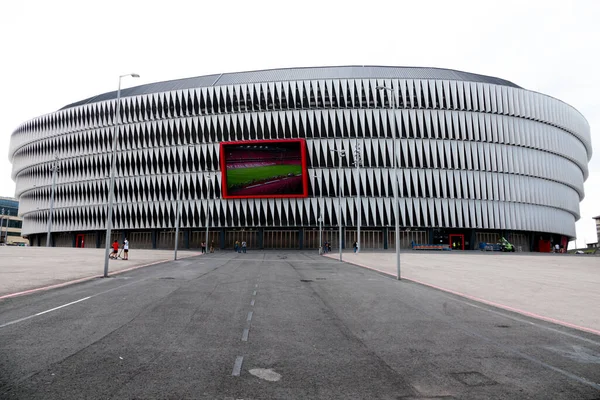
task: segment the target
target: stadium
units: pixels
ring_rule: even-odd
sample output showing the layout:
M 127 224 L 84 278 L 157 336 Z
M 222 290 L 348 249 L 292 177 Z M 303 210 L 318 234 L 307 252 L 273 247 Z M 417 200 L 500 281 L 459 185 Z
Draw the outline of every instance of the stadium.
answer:
M 564 246 L 574 235 L 592 151 L 588 122 L 576 109 L 555 98 L 523 88 L 499 78 L 439 68 L 359 66 L 296 68 L 217 74 L 142 85 L 121 90 L 119 118 L 116 114 L 117 92 L 109 92 L 69 104 L 59 110 L 22 123 L 12 134 L 9 154 L 24 233 L 33 245 L 45 245 L 52 193 L 53 165 L 57 165 L 52 216 L 51 244 L 55 246 L 103 247 L 107 216 L 112 143 L 116 131 L 116 174 L 113 239 L 129 238 L 132 248 L 173 248 L 179 198 L 182 204 L 180 242 L 182 248 L 197 248 L 207 232 L 217 248 L 231 248 L 235 240 L 246 240 L 250 249 L 318 248 L 321 221 L 324 239 L 336 246 L 340 223 L 344 248 L 360 238 L 361 249 L 392 249 L 395 243 L 394 187 L 396 183 L 401 247 L 408 248 L 414 243 L 450 245 L 454 249 L 477 249 L 480 243 L 494 243 L 505 237 L 521 251 L 548 251 L 556 242 Z

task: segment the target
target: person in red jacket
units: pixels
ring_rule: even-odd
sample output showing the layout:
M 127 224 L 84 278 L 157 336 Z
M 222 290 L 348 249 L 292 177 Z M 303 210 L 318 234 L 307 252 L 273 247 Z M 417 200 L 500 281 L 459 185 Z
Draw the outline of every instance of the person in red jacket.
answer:
M 117 259 L 118 253 L 119 245 L 117 240 L 115 240 L 112 244 L 113 251 L 110 255 L 109 257 L 113 259 Z

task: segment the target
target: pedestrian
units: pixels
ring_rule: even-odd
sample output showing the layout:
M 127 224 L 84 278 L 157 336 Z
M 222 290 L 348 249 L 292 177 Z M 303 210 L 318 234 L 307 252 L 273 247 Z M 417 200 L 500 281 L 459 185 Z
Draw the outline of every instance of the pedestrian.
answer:
M 358 245 L 356 240 L 353 244 L 353 249 L 354 253 L 356 253 L 358 249 Z
M 124 255 L 123 256 L 123 260 L 128 260 L 129 242 L 127 238 L 125 238 L 123 244 L 123 251 Z
M 243 253 L 246 253 L 246 249 L 247 245 L 246 241 L 242 241 L 242 245 L 241 243 Z
M 116 259 L 117 259 L 119 246 L 117 239 L 116 241 L 115 239 L 112 245 L 113 251 L 109 256 L 109 258 Z
M 234 244 L 234 251 L 236 252 L 240 252 L 238 251 L 239 247 L 239 242 L 237 239 Z
M 328 241 L 325 241 L 323 248 L 323 252 L 326 253 L 328 252 Z
M 205 242 L 201 242 L 201 253 L 204 254 L 206 253 L 206 246 Z
M 210 249 L 210 253 L 214 253 L 214 240 L 212 240 L 211 243 Z

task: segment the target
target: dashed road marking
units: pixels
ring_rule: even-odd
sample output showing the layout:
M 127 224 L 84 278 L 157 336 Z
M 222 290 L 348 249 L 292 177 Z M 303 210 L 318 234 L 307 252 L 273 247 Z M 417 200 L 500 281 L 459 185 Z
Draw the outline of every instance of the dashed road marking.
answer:
M 238 356 L 235 361 L 232 373 L 232 376 L 240 376 L 241 372 L 241 369 L 243 361 L 243 356 Z
M 243 332 L 243 334 L 241 340 L 244 341 L 248 341 L 249 332 L 249 328 L 245 328 Z
M 253 299 L 250 304 L 252 306 L 256 305 L 255 304 L 255 300 Z
M 247 318 L 247 322 L 250 322 L 252 320 L 253 312 L 254 311 L 250 311 L 248 314 Z

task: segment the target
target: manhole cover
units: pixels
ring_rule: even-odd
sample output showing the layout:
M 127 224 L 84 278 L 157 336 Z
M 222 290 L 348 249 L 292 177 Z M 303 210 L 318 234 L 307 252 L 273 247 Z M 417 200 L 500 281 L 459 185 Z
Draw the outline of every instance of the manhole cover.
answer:
M 484 386 L 493 385 L 497 383 L 484 375 L 478 372 L 474 371 L 464 372 L 455 373 L 451 374 L 453 377 L 465 385 L 473 387 L 478 386 Z

